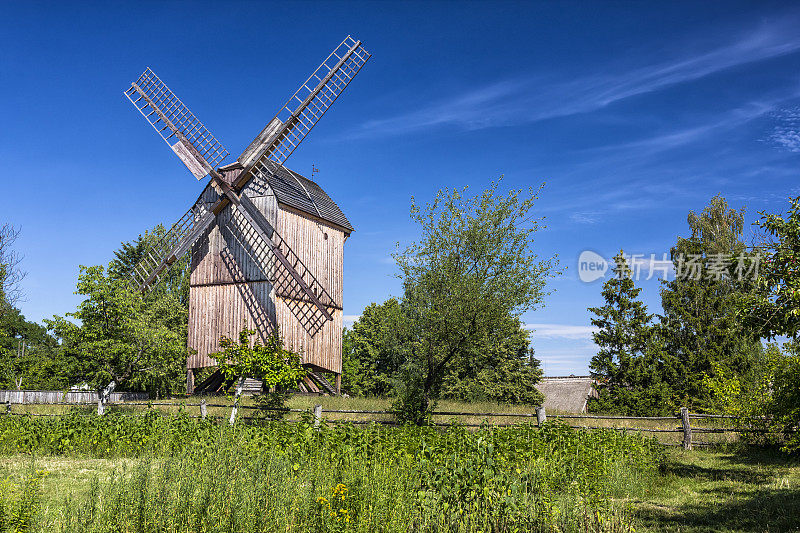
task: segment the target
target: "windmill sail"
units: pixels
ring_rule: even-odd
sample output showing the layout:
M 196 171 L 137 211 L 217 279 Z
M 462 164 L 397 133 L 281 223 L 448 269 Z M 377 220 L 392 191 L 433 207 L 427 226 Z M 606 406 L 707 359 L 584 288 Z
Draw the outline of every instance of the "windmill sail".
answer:
M 169 266 L 188 251 L 192 245 L 214 221 L 215 215 L 213 211 L 208 210 L 197 204 L 184 214 L 167 232 L 164 236 L 154 242 L 144 253 L 142 258 L 134 268 L 132 281 L 138 289 L 143 290 L 156 285 Z
M 371 56 L 363 47 L 361 43 L 348 35 L 344 40 L 322 63 L 294 93 L 265 128 L 240 157 L 239 161 L 246 169 L 242 176 L 246 178 L 247 171 L 264 173 L 265 179 L 269 174 L 268 170 L 263 168 L 267 161 L 282 165 L 352 80 Z
M 214 169 L 229 154 L 205 127 L 149 68 L 124 93 L 198 179 L 210 173 L 214 176 L 215 187 L 225 193 L 211 209 L 201 213 L 192 208 L 176 223 L 164 237 L 150 248 L 135 269 L 134 280 L 141 289 L 152 286 L 172 262 L 185 253 L 212 223 L 217 213 L 231 203 L 259 235 L 263 246 L 278 259 L 274 281 L 277 292 L 288 298 L 287 303 L 295 314 L 301 313 L 314 331 L 318 330 L 325 321 L 333 319 L 327 307 L 338 305 L 312 273 L 245 195 L 238 192 L 255 175 L 268 183 L 277 166 L 283 164 L 352 80 L 371 56 L 357 40 L 348 35 L 297 90 L 238 159 L 244 168 L 234 183 L 227 183 Z
M 213 171 L 216 166 L 228 155 L 228 151 L 221 144 L 170 89 L 159 79 L 151 69 L 147 68 L 137 81 L 132 83 L 130 88 L 125 91 L 125 95 L 171 148 L 197 179 L 201 179 Z

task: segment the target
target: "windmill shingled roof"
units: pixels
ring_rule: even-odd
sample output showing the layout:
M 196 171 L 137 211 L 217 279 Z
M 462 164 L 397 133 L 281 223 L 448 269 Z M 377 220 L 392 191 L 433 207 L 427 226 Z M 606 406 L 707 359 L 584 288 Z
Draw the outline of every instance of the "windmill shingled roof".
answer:
M 321 187 L 320 185 L 296 172 L 267 160 L 266 163 L 271 171 L 272 176 L 268 179 L 268 184 L 275 194 L 279 203 L 320 218 L 343 228 L 349 233 L 355 231 L 350 222 L 339 207 Z M 219 169 L 223 174 L 232 173 L 237 176 L 242 167 L 238 161 Z
M 317 183 L 285 167 L 277 167 L 268 183 L 276 195 L 278 202 L 312 215 L 319 216 L 323 219 L 346 229 L 350 232 L 355 230 L 339 207 Z

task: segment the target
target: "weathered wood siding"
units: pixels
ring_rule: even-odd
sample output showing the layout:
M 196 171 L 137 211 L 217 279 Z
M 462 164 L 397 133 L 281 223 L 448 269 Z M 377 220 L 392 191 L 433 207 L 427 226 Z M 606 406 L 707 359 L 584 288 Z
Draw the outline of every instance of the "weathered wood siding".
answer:
M 328 292 L 334 300 L 336 308 L 342 308 L 343 280 L 343 253 L 345 238 L 344 232 L 335 228 L 331 225 L 307 215 L 281 207 L 278 212 L 276 229 L 303 262 L 315 275 L 318 281 Z
M 310 331 L 303 310 L 313 304 L 286 300 L 286 294 L 276 294 L 272 282 L 277 262 L 261 243 L 252 228 L 232 208 L 226 208 L 192 250 L 187 368 L 197 368 L 215 365 L 209 354 L 218 351 L 220 338 L 226 336 L 235 338 L 244 327 L 257 330 L 263 339 L 277 324 L 288 346 L 302 353 L 303 362 L 328 371 L 341 372 L 343 251 L 346 235 L 342 230 L 315 218 L 280 206 L 268 186 L 257 180 L 252 180 L 247 186 L 249 196 L 332 297 L 336 305 L 328 308 L 335 320 L 326 322 L 319 331 Z M 218 194 L 209 186 L 198 201 L 213 204 Z
M 59 403 L 76 404 L 94 404 L 98 402 L 98 393 L 95 391 L 66 391 L 38 390 L 0 390 L 0 403 L 25 404 L 55 404 Z M 112 392 L 109 399 L 111 403 L 130 401 L 139 401 L 146 400 L 150 397 L 147 393 L 139 392 Z
M 207 355 L 220 350 L 220 339 L 224 336 L 236 339 L 240 331 L 245 328 L 257 330 L 262 340 L 273 330 L 275 322 L 275 306 L 272 287 L 270 282 L 256 282 L 230 283 L 196 286 L 190 287 L 188 346 L 190 350 L 187 360 L 187 368 L 196 368 L 212 366 L 217 363 Z
M 302 352 L 304 362 L 329 371 L 341 373 L 341 358 L 342 340 L 343 250 L 346 237 L 343 231 L 313 217 L 282 207 L 278 211 L 278 231 L 304 263 L 314 273 L 318 281 L 330 294 L 337 305 L 327 308 L 335 320 L 325 322 L 323 328 L 312 336 L 304 325 L 302 312 L 292 311 L 285 300 L 278 295 L 276 299 L 276 314 L 279 326 L 287 345 Z M 311 303 L 302 302 L 299 306 L 312 307 Z

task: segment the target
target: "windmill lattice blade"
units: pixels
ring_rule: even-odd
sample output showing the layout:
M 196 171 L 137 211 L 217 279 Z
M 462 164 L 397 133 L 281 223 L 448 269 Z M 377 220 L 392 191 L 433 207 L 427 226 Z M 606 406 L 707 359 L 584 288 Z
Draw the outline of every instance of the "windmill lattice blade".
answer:
M 264 231 L 259 231 L 259 223 L 245 214 L 244 207 L 238 206 L 233 208 L 232 215 L 236 230 L 231 234 L 259 266 L 266 277 L 272 283 L 275 293 L 303 327 L 312 337 L 323 328 L 330 315 L 327 308 L 336 306 L 332 298 L 274 229 L 270 238 Z M 278 257 L 279 253 L 283 256 L 303 281 L 309 291 L 300 284 L 295 276 Z M 320 295 L 314 303 L 308 293 Z M 271 324 L 263 331 L 271 331 Z
M 154 242 L 144 253 L 142 258 L 134 268 L 131 281 L 138 288 L 144 290 L 156 285 L 169 266 L 178 258 L 189 251 L 191 246 L 211 224 L 215 219 L 214 213 L 201 205 L 196 205 L 188 211 L 169 229 L 164 236 Z
M 276 293 L 280 295 L 299 300 L 304 300 L 317 304 L 327 314 L 327 307 L 337 305 L 334 300 L 313 274 L 275 229 L 258 210 L 247 195 L 243 194 L 235 218 L 242 217 L 262 238 L 256 241 L 259 248 L 266 247 L 278 258 L 274 278 Z
M 202 178 L 214 169 L 229 153 L 221 144 L 183 103 L 155 74 L 151 69 L 147 68 L 143 74 L 124 93 L 137 109 L 198 179 Z
M 371 56 L 363 47 L 360 42 L 348 36 L 322 63 L 289 99 L 269 124 L 240 157 L 239 161 L 247 168 L 257 168 L 268 160 L 282 165 L 352 80 Z

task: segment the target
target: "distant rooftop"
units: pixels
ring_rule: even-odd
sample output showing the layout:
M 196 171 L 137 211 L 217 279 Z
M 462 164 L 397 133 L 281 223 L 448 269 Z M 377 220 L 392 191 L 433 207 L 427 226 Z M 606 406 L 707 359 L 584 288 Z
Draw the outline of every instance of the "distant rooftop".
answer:
M 587 409 L 587 402 L 590 397 L 596 397 L 597 393 L 593 386 L 593 379 L 589 376 L 572 376 L 545 377 L 534 386 L 545 396 L 544 406 L 546 411 L 570 413 L 585 413 Z

